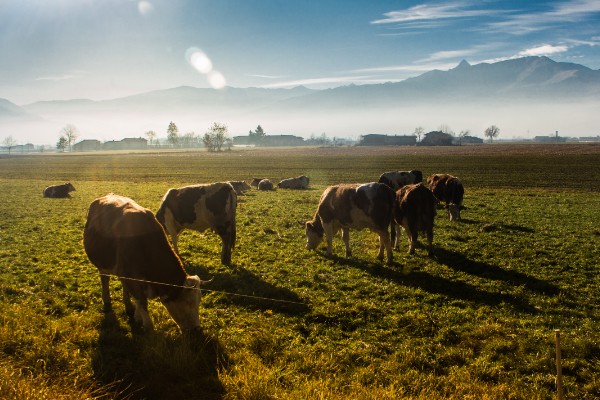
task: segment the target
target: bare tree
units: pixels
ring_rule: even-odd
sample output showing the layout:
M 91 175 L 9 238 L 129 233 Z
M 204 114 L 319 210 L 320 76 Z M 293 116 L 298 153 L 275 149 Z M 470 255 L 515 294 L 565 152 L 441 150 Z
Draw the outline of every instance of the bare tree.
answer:
M 414 129 L 414 135 L 417 136 L 417 141 L 419 142 L 421 141 L 421 137 L 424 133 L 424 128 L 420 126 Z
M 448 125 L 444 124 L 441 124 L 438 130 L 439 131 L 443 133 L 446 133 L 451 135 L 454 136 L 454 132 L 452 130 Z
M 157 135 L 155 131 L 151 130 L 149 131 L 148 131 L 144 134 L 147 136 L 150 143 L 151 146 L 152 144 L 154 139 L 156 139 Z
M 493 143 L 493 139 L 497 137 L 499 135 L 500 131 L 500 130 L 497 126 L 493 125 L 492 125 L 485 129 L 484 133 L 485 137 L 489 137 L 490 139 L 490 143 Z
M 7 148 L 9 155 L 10 155 L 12 148 L 16 146 L 17 145 L 17 141 L 14 139 L 12 135 L 8 135 L 3 141 L 3 145 Z
M 470 130 L 463 130 L 458 134 L 459 144 L 460 145 L 462 145 L 462 141 L 464 137 L 468 136 L 470 134 Z
M 70 153 L 72 150 L 72 144 L 74 143 L 78 136 L 78 132 L 77 128 L 73 125 L 71 124 L 67 124 L 61 131 L 62 136 L 66 139 L 66 143 L 68 147 Z
M 176 125 L 176 124 L 171 121 L 167 129 L 167 141 L 173 145 L 174 148 L 178 145 L 179 141 L 178 129 Z
M 228 129 L 226 125 L 215 122 L 213 124 L 205 134 L 203 138 L 203 142 L 209 151 L 221 151 L 224 144 L 225 145 L 228 138 Z M 208 142 L 210 146 L 207 145 Z

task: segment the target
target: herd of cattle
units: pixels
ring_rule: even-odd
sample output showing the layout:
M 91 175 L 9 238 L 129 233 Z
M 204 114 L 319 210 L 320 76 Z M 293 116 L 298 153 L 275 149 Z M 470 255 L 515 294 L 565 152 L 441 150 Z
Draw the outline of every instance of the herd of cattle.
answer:
M 127 197 L 111 194 L 95 199 L 89 208 L 83 236 L 84 249 L 90 260 L 99 270 L 102 284 L 102 296 L 105 312 L 112 309 L 109 288 L 110 276 L 116 276 L 120 279 L 123 289 L 123 300 L 127 313 L 147 330 L 154 329 L 147 309 L 148 299 L 158 298 L 183 332 L 200 329 L 198 310 L 200 299 L 200 286 L 205 283 L 197 276 L 188 275 L 178 254 L 177 239 L 183 229 L 202 231 L 209 229 L 217 233 L 222 241 L 221 262 L 226 265 L 231 264 L 231 253 L 236 241 L 236 221 L 237 197 L 253 187 L 259 190 L 273 190 L 273 185 L 267 178 L 255 178 L 249 186 L 244 180 L 189 186 L 167 190 L 156 214 Z M 459 179 L 448 174 L 435 174 L 427 177 L 427 185 L 422 183 L 422 172 L 414 170 L 406 172 L 385 172 L 378 181 L 364 184 L 341 184 L 328 187 L 322 194 L 313 219 L 304 223 L 308 250 L 315 249 L 325 239 L 327 243 L 327 254 L 332 255 L 332 238 L 341 229 L 347 257 L 351 255 L 349 244 L 349 229 L 369 229 L 378 234 L 380 243 L 378 259 L 383 260 L 385 252 L 389 264 L 393 259 L 392 242 L 398 250 L 401 226 L 409 238 L 409 254 L 414 253 L 419 231 L 426 233 L 429 252 L 432 248 L 434 220 L 437 202 L 445 202 L 450 220 L 460 220 L 464 189 Z M 75 189 L 71 183 L 49 187 L 44 190 L 44 197 L 68 197 Z M 302 176 L 279 181 L 278 188 L 308 189 L 309 177 Z

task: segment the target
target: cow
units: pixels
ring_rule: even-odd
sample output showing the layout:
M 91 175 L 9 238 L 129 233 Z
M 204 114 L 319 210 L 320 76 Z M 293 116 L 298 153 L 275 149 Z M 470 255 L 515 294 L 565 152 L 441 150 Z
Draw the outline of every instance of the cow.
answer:
M 307 239 L 306 250 L 313 250 L 323 241 L 324 235 L 327 242 L 327 255 L 332 255 L 332 237 L 341 229 L 347 257 L 352 256 L 349 244 L 349 228 L 360 230 L 367 228 L 379 235 L 380 248 L 377 258 L 383 260 L 385 250 L 387 254 L 387 263 L 391 264 L 393 260 L 392 248 L 388 228 L 392 223 L 392 211 L 395 195 L 394 191 L 386 185 L 373 182 L 364 184 L 343 184 L 327 187 L 321 196 L 317 210 L 313 220 L 305 222 L 305 231 Z
M 210 229 L 217 233 L 222 240 L 221 261 L 224 265 L 231 265 L 231 251 L 235 247 L 236 237 L 236 219 L 237 197 L 235 190 L 228 182 L 218 183 L 194 185 L 178 188 L 169 189 L 163 198 L 160 206 L 156 214 L 157 219 L 163 226 L 170 237 L 176 252 L 179 254 L 177 243 L 179 234 L 185 229 L 191 229 L 201 232 Z
M 111 275 L 119 277 L 123 290 L 123 300 L 127 313 L 147 331 L 153 330 L 153 324 L 147 309 L 148 299 L 158 298 L 163 304 L 182 332 L 187 332 L 200 329 L 200 324 L 198 310 L 201 293 L 198 287 L 208 281 L 201 281 L 198 276 L 190 276 L 185 272 L 182 262 L 169 243 L 162 225 L 157 220 L 151 210 L 142 207 L 130 198 L 119 196 L 111 193 L 92 202 L 89 208 L 83 236 L 84 249 L 90 261 L 98 268 L 101 277 L 103 305 L 106 312 L 112 312 L 109 284 Z M 135 298 L 135 307 L 131 302 L 131 297 Z
M 70 192 L 76 191 L 73 185 L 69 182 L 62 185 L 58 185 L 50 186 L 46 187 L 43 192 L 43 197 L 52 198 L 70 198 Z
M 308 189 L 309 182 L 309 178 L 303 175 L 301 176 L 282 180 L 277 184 L 278 188 L 291 189 Z
M 422 172 L 418 170 L 413 170 L 409 171 L 400 171 L 386 172 L 382 174 L 379 178 L 378 182 L 382 183 L 387 185 L 396 191 L 402 187 L 409 184 L 414 184 L 422 182 L 423 179 Z
M 273 190 L 273 186 L 272 182 L 268 179 L 262 179 L 258 184 L 257 189 L 261 191 L 266 191 Z
M 261 180 L 268 179 L 266 178 L 253 178 L 250 185 L 251 187 L 258 188 L 258 185 Z
M 456 177 L 446 174 L 433 174 L 427 178 L 427 182 L 436 199 L 440 202 L 445 202 L 445 207 L 447 211 L 450 221 L 457 221 L 461 219 L 460 214 L 460 210 L 467 209 L 463 205 L 464 188 L 460 180 Z
M 396 237 L 395 248 L 399 250 L 400 225 L 404 230 L 409 240 L 409 254 L 414 254 L 418 238 L 418 231 L 426 232 L 427 238 L 429 255 L 432 251 L 434 221 L 436 213 L 435 205 L 436 200 L 431 190 L 422 183 L 405 185 L 396 192 L 396 198 L 394 203 L 393 212 L 396 231 Z
M 245 181 L 229 181 L 226 183 L 229 183 L 234 189 L 237 195 L 241 195 L 245 193 L 245 191 L 250 190 L 252 186 L 248 185 Z

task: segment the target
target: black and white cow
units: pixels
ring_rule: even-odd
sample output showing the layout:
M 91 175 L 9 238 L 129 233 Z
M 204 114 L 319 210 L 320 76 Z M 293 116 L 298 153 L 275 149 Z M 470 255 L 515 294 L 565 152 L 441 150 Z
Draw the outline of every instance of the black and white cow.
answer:
M 325 238 L 327 242 L 327 254 L 332 255 L 332 237 L 341 229 L 347 257 L 351 255 L 349 243 L 349 228 L 360 230 L 367 228 L 379 235 L 380 246 L 377 258 L 383 260 L 385 250 L 387 254 L 387 260 L 388 264 L 392 263 L 393 257 L 389 229 L 392 222 L 392 211 L 395 195 L 394 191 L 386 185 L 374 182 L 365 184 L 342 184 L 328 187 L 321 196 L 318 207 L 313 220 L 306 222 L 305 227 L 307 240 L 306 249 L 311 250 L 315 249 Z
M 201 232 L 210 229 L 217 233 L 222 240 L 221 262 L 228 266 L 231 262 L 231 252 L 235 245 L 236 239 L 236 220 L 237 196 L 233 187 L 227 182 L 218 183 L 188 186 L 175 189 L 169 189 L 163 198 L 162 202 L 156 214 L 157 219 L 163 226 L 170 237 L 174 248 L 178 253 L 177 240 L 179 233 L 185 229 L 191 229 Z
M 422 172 L 418 170 L 414 170 L 410 171 L 400 171 L 386 172 L 381 175 L 378 181 L 380 183 L 386 184 L 396 191 L 397 190 L 402 187 L 409 184 L 414 184 L 422 182 L 423 179 Z
M 308 189 L 309 182 L 309 178 L 304 175 L 298 177 L 281 180 L 278 184 L 278 188 L 289 189 Z

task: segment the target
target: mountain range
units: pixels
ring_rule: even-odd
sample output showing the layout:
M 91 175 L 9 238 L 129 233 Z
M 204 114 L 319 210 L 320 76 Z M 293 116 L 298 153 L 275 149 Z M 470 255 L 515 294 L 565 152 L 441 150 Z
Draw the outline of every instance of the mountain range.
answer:
M 367 133 L 411 134 L 418 125 L 432 131 L 443 125 L 458 130 L 470 130 L 472 135 L 481 136 L 487 125 L 496 124 L 509 137 L 564 132 L 565 136 L 594 136 L 600 134 L 600 71 L 572 63 L 556 62 L 546 57 L 527 57 L 497 62 L 472 65 L 463 60 L 454 68 L 446 71 L 434 70 L 404 81 L 365 85 L 351 85 L 322 90 L 313 90 L 301 86 L 289 89 L 243 88 L 228 87 L 218 90 L 185 86 L 103 101 L 80 99 L 61 101 L 43 101 L 19 106 L 6 99 L 0 99 L 0 136 L 9 134 L 22 142 L 55 143 L 62 127 L 71 123 L 78 128 L 81 138 L 95 138 L 104 140 L 143 136 L 145 131 L 154 130 L 161 136 L 171 120 L 177 124 L 182 134 L 191 131 L 201 134 L 214 122 L 226 123 L 232 136 L 246 133 L 260 124 L 268 134 L 294 134 L 307 137 L 312 134 L 345 137 L 351 137 Z

